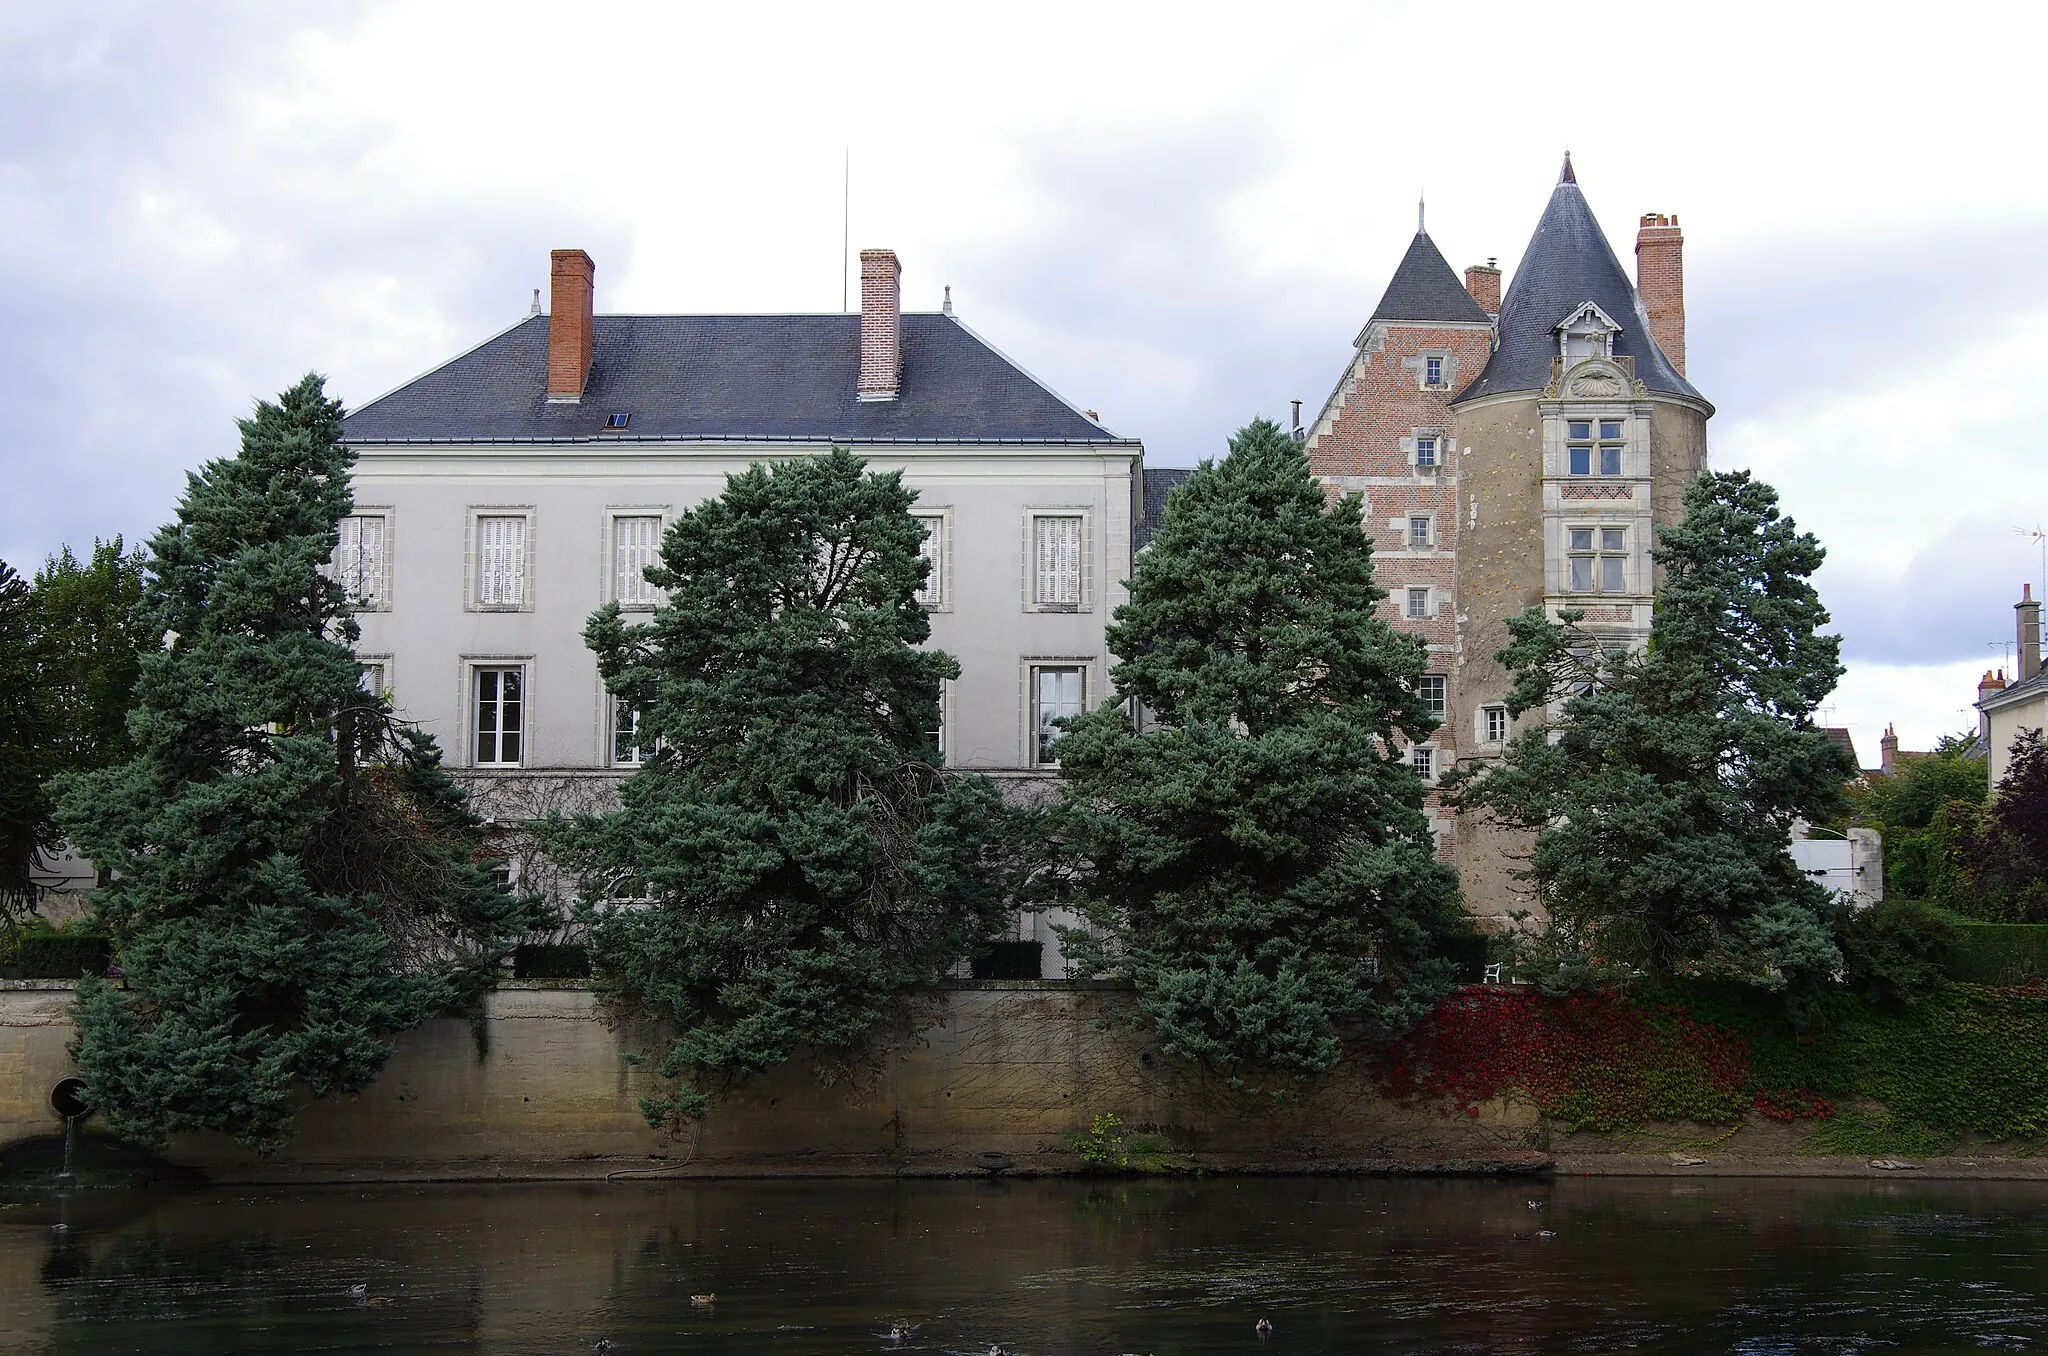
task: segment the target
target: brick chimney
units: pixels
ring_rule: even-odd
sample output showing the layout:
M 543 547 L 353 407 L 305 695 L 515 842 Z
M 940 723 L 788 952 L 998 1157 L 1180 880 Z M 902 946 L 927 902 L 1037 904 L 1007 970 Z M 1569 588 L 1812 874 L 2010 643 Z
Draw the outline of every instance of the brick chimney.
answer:
M 582 249 L 559 249 L 551 252 L 551 278 L 547 400 L 552 403 L 578 403 L 583 395 L 593 357 L 594 339 L 594 262 Z
M 870 249 L 861 251 L 860 355 L 857 394 L 860 401 L 895 400 L 900 394 L 902 371 L 902 351 L 900 289 L 900 263 L 892 249 Z
M 1880 741 L 1881 756 L 1880 771 L 1887 775 L 1894 774 L 1898 765 L 1898 751 L 1899 741 L 1894 728 L 1889 724 Z
M 2015 607 L 2017 623 L 2018 661 L 2017 682 L 2026 682 L 2040 672 L 2041 664 L 2041 602 L 2031 597 L 2031 584 L 2024 584 L 2023 598 Z
M 1487 264 L 1468 267 L 1464 275 L 1466 289 L 1481 309 L 1491 316 L 1498 317 L 1501 310 L 1501 272 L 1493 261 L 1489 260 Z
M 1649 318 L 1652 336 L 1680 376 L 1686 372 L 1682 249 L 1683 241 L 1677 217 L 1648 212 L 1641 217 L 1636 250 L 1638 262 L 1638 289 Z
M 2004 690 L 2007 685 L 2002 669 L 1995 672 L 1987 670 L 1979 684 L 1977 701 L 1979 708 L 1979 736 L 1985 741 L 1988 749 L 1989 733 L 1989 714 L 1981 709 L 1983 703 L 1994 697 Z

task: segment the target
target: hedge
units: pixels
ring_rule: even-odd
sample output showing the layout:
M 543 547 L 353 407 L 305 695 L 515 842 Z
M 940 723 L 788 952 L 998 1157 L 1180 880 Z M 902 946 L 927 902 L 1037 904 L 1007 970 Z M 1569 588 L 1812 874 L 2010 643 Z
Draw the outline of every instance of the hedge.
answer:
M 112 947 L 108 938 L 85 935 L 57 934 L 30 934 L 19 937 L 15 944 L 13 968 L 25 979 L 72 980 L 88 974 L 103 975 L 111 959 Z
M 516 979 L 586 979 L 591 974 L 588 949 L 580 944 L 523 944 L 515 947 L 512 976 Z
M 2009 924 L 1972 922 L 1955 924 L 1949 972 L 1957 981 L 1994 985 L 2022 985 L 2048 977 L 2048 924 Z
M 974 979 L 1040 979 L 1042 963 L 1042 943 L 1038 941 L 1008 941 L 991 944 L 987 954 L 971 961 L 971 974 Z

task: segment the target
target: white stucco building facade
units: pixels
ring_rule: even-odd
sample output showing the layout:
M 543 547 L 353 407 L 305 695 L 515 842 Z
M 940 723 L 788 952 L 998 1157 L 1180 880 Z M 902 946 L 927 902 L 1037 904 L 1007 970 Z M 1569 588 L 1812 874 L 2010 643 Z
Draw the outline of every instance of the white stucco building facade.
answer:
M 622 729 L 581 632 L 603 602 L 649 611 L 657 602 L 640 575 L 667 525 L 750 465 L 851 448 L 875 470 L 901 470 L 929 527 L 931 644 L 956 656 L 962 672 L 944 694 L 944 762 L 1015 783 L 1058 775 L 1041 733 L 1050 720 L 1101 704 L 1109 694 L 1104 624 L 1123 596 L 1145 507 L 1142 446 L 1067 403 L 972 332 L 951 313 L 902 314 L 895 255 L 865 251 L 860 316 L 602 316 L 594 314 L 594 265 L 581 251 L 555 251 L 551 313 L 535 315 L 347 416 L 343 434 L 356 454 L 354 518 L 344 524 L 337 564 L 359 605 L 359 654 L 402 716 L 431 734 L 488 811 L 495 791 L 576 785 L 600 795 L 638 761 L 629 721 Z M 1025 916 L 1019 937 L 1045 941 L 1043 974 L 1063 973 L 1047 919 Z

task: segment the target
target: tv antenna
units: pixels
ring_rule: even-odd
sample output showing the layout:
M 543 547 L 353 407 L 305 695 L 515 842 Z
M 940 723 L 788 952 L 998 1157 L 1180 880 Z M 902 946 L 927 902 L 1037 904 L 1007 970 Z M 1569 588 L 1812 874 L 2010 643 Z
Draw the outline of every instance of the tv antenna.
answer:
M 1986 646 L 2000 651 L 2006 668 L 2011 668 L 2012 662 L 2012 652 L 2016 643 L 2014 639 L 2009 639 L 1988 641 Z
M 843 160 L 842 234 L 842 313 L 849 311 L 850 282 L 850 142 L 844 147 Z
M 2017 527 L 2013 529 L 2017 535 L 2031 539 L 2037 544 L 2041 552 L 2041 578 L 2043 595 L 2048 597 L 2048 532 L 2038 522 L 2033 528 Z

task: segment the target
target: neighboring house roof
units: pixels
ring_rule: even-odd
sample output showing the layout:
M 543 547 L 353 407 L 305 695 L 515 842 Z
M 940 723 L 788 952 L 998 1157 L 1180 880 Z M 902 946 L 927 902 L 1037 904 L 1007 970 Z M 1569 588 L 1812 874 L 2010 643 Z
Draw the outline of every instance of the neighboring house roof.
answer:
M 863 402 L 856 398 L 860 320 L 857 314 L 703 316 L 599 315 L 594 322 L 594 358 L 581 402 L 550 404 L 546 398 L 549 320 L 536 315 L 354 412 L 344 420 L 344 438 L 352 444 L 421 441 L 597 441 L 617 435 L 636 440 L 790 440 L 820 442 L 1126 442 L 1081 413 L 953 318 L 939 313 L 902 316 L 903 376 L 899 399 Z M 606 417 L 628 414 L 627 428 L 605 434 Z
M 1976 703 L 1978 709 L 1987 711 L 2040 699 L 2048 694 L 2048 667 L 2044 667 L 2040 672 L 2025 680 L 2011 684 Z
M 1143 473 L 1143 514 L 1133 525 L 1132 548 L 1134 553 L 1144 548 L 1156 534 L 1164 519 L 1167 499 L 1173 489 L 1187 481 L 1194 473 L 1193 468 L 1146 468 Z
M 1650 391 L 1704 399 L 1672 366 L 1653 340 L 1646 311 L 1578 186 L 1567 158 L 1566 166 L 1505 295 L 1497 327 L 1496 349 L 1483 372 L 1453 400 L 1457 403 L 1502 393 L 1543 390 L 1551 381 L 1553 360 L 1559 356 L 1558 327 L 1590 300 L 1620 327 L 1613 344 L 1614 355 L 1633 357 L 1636 376 Z
M 1857 756 L 1851 732 L 1847 727 L 1823 727 L 1823 731 L 1830 740 L 1842 748 L 1855 760 Z M 1860 759 L 1855 764 L 1860 768 Z
M 1426 232 L 1418 231 L 1370 319 L 1377 321 L 1409 321 L 1490 324 L 1491 318 L 1472 298 Z

